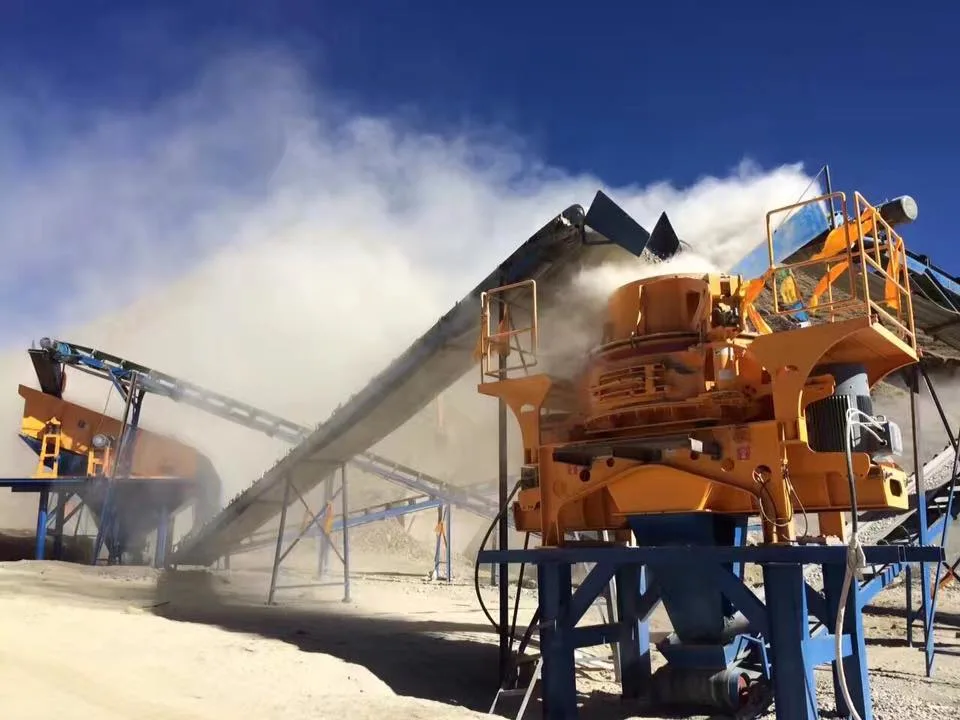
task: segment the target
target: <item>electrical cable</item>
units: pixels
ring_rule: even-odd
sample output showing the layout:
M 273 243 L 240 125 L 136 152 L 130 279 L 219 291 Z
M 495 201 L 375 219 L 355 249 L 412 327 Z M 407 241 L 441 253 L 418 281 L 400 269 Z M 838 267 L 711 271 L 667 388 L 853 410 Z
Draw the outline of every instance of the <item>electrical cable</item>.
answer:
M 480 572 L 479 552 L 483 551 L 493 532 L 500 520 L 508 509 L 513 499 L 520 487 L 519 479 L 509 494 L 505 503 L 499 510 L 497 514 L 488 528 L 480 544 L 474 567 L 474 586 L 476 597 L 483 613 L 490 624 L 499 635 L 501 629 L 490 613 L 482 597 L 479 578 Z
M 842 696 L 852 720 L 862 720 L 853 702 L 846 679 L 843 659 L 843 628 L 847 599 L 855 576 L 859 577 L 867 563 L 859 533 L 856 485 L 853 465 L 852 434 L 855 427 L 865 429 L 875 437 L 879 437 L 874 429 L 880 424 L 876 419 L 855 408 L 849 408 L 845 415 L 845 438 L 844 445 L 849 487 L 852 519 L 851 528 L 851 538 L 847 548 L 845 573 L 839 600 L 836 624 L 834 629 L 837 675 Z M 859 415 L 865 420 L 855 420 Z

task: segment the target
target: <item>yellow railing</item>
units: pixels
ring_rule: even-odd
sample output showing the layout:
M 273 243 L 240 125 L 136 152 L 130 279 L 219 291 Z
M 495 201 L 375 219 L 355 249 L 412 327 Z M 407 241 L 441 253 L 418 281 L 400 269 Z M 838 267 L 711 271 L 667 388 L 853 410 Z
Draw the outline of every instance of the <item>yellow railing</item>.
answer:
M 61 422 L 55 418 L 50 420 L 40 436 L 40 447 L 37 467 L 33 477 L 39 479 L 50 479 L 57 478 L 59 474 L 59 460 L 61 449 Z M 49 461 L 51 466 L 46 466 Z
M 519 370 L 526 372 L 537 365 L 537 354 L 539 337 L 536 282 L 531 279 L 492 289 L 481 294 L 481 335 L 479 348 L 482 380 L 487 378 L 506 379 L 509 373 Z M 514 318 L 525 314 L 529 318 L 528 324 L 518 329 L 514 324 Z M 525 308 L 521 302 L 524 290 L 529 290 L 530 305 Z M 520 363 L 511 365 L 505 360 L 516 352 Z M 511 298 L 519 294 L 521 299 Z
M 766 225 L 770 268 L 763 278 L 765 283 L 771 283 L 774 315 L 798 317 L 804 313 L 818 320 L 831 322 L 864 314 L 874 317 L 915 350 L 917 345 L 905 246 L 900 235 L 860 193 L 854 193 L 854 217 L 850 217 L 845 193 L 835 192 L 767 212 Z M 777 263 L 772 224 L 774 216 L 811 204 L 832 201 L 839 201 L 842 220 L 806 258 L 790 263 Z M 816 285 L 808 292 L 804 292 L 798 276 Z M 784 295 L 793 295 L 792 302 L 784 302 Z
M 110 467 L 111 453 L 111 448 L 108 446 L 104 448 L 91 448 L 88 453 L 87 474 L 90 477 L 102 477 L 107 475 Z

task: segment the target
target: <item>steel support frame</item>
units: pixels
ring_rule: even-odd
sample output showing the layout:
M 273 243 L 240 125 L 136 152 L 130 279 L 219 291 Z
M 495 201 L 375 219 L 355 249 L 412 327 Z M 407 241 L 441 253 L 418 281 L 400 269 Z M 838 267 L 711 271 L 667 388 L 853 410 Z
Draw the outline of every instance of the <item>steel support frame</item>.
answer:
M 114 383 L 125 399 L 125 406 L 121 424 L 122 429 L 118 444 L 114 466 L 110 476 L 100 481 L 104 483 L 105 495 L 91 562 L 94 565 L 98 564 L 101 551 L 105 544 L 108 552 L 107 565 L 122 564 L 125 542 L 124 531 L 119 514 L 116 509 L 115 491 L 116 479 L 129 477 L 132 467 L 141 410 L 146 391 L 139 386 L 139 374 L 133 371 L 127 385 L 114 377 Z
M 46 552 L 46 537 L 52 529 L 53 545 L 50 559 L 57 560 L 63 560 L 63 539 L 67 523 L 76 516 L 75 536 L 79 527 L 80 520 L 83 504 L 82 500 L 68 513 L 66 509 L 67 504 L 75 494 L 72 490 L 61 488 L 43 488 L 38 494 L 37 532 L 36 537 L 35 557 L 39 560 L 45 559 Z M 55 504 L 52 511 L 49 506 L 51 496 L 55 498 Z
M 433 571 L 431 576 L 433 580 L 443 580 L 450 585 L 453 580 L 452 555 L 452 504 L 441 504 L 437 506 L 438 516 L 436 530 L 436 539 Z
M 508 503 L 509 494 L 508 481 L 509 470 L 508 457 L 508 429 L 507 418 L 508 408 L 505 400 L 501 396 L 498 400 L 498 502 L 499 516 L 496 547 L 500 553 L 509 552 L 509 514 L 505 509 Z M 497 575 L 499 602 L 499 677 L 504 678 L 512 665 L 509 619 L 509 560 L 504 559 L 499 565 Z M 501 351 L 498 355 L 498 377 L 502 381 L 507 379 L 507 355 Z M 507 319 L 506 302 L 498 302 L 498 326 L 502 326 Z M 508 284 L 505 272 L 501 270 L 499 286 L 503 287 Z
M 933 544 L 946 549 L 953 514 L 960 452 L 960 438 L 954 431 L 932 380 L 924 367 L 918 363 L 904 372 L 910 394 L 911 424 L 914 469 L 916 482 L 916 507 L 918 523 L 918 544 L 923 545 Z M 919 440 L 922 436 L 921 416 L 919 402 L 921 395 L 921 379 L 926 387 L 936 409 L 954 452 L 954 461 L 947 491 L 947 504 L 939 518 L 931 525 L 927 506 L 935 493 L 931 492 L 929 498 L 920 457 Z M 905 583 L 907 615 L 907 640 L 910 647 L 914 644 L 913 634 L 915 621 L 920 619 L 924 638 L 925 669 L 927 677 L 932 676 L 935 651 L 933 632 L 942 567 L 946 567 L 948 573 L 953 571 L 945 563 L 937 562 L 932 569 L 925 563 L 920 563 L 918 568 L 921 594 L 921 606 L 914 611 L 912 597 L 914 576 L 913 568 L 907 565 Z
M 268 605 L 273 605 L 277 590 L 318 587 L 330 584 L 322 581 L 329 571 L 328 564 L 323 562 L 331 550 L 337 555 L 343 568 L 343 602 L 351 602 L 349 532 L 350 524 L 348 520 L 348 480 L 345 462 L 339 466 L 340 486 L 335 492 L 332 488 L 334 476 L 325 481 L 325 498 L 334 498 L 339 495 L 341 503 L 342 553 L 338 551 L 322 523 L 326 518 L 326 512 L 330 505 L 332 499 L 325 503 L 324 509 L 317 513 L 314 512 L 288 476 L 284 481 L 284 493 L 275 547 L 275 551 L 267 600 Z M 318 572 L 321 582 L 305 584 L 278 586 L 278 575 L 282 563 L 303 537 L 312 531 L 317 532 L 323 537 L 318 550 Z M 304 508 L 311 519 L 284 549 L 288 508 L 296 498 Z
M 850 692 L 862 720 L 873 720 L 862 620 L 863 597 L 858 583 L 852 583 L 845 612 L 843 657 L 836 658 L 832 633 L 836 621 L 840 591 L 844 578 L 847 548 L 835 546 L 694 547 L 689 546 L 614 548 L 541 548 L 533 550 L 482 551 L 480 563 L 532 563 L 538 568 L 539 601 L 537 619 L 541 633 L 543 717 L 549 720 L 578 717 L 574 653 L 576 648 L 618 642 L 623 697 L 638 698 L 648 694 L 651 680 L 649 617 L 661 600 L 656 584 L 645 585 L 645 569 L 650 568 L 655 578 L 657 567 L 685 567 L 709 588 L 717 590 L 749 620 L 749 632 L 769 658 L 778 720 L 814 720 L 818 719 L 813 669 L 828 662 L 834 666 L 836 708 L 845 714 L 847 710 L 836 682 L 837 661 L 842 663 Z M 873 546 L 865 548 L 868 563 L 879 565 L 939 562 L 943 557 L 942 547 Z M 582 627 L 577 624 L 611 579 L 616 578 L 619 622 Z M 763 568 L 766 597 L 762 600 L 731 571 L 730 564 L 756 563 Z M 825 592 L 819 594 L 806 584 L 802 571 L 806 564 L 822 566 Z M 585 581 L 573 592 L 570 568 L 579 562 L 596 564 Z M 809 617 L 817 617 L 829 631 L 812 637 Z

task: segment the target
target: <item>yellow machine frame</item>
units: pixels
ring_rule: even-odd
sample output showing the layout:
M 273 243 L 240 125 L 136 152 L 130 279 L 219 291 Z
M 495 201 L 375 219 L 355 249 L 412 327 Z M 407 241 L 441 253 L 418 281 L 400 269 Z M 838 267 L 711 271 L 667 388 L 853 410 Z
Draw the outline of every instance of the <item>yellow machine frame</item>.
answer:
M 483 296 L 480 348 L 482 356 L 480 393 L 504 399 L 518 420 L 523 442 L 525 471 L 534 470 L 537 480 L 524 485 L 513 508 L 518 529 L 542 533 L 543 546 L 562 544 L 565 532 L 581 530 L 624 530 L 628 515 L 696 511 L 762 515 L 766 542 L 787 542 L 796 539 L 795 512 L 818 513 L 822 535 L 844 536 L 843 514 L 851 505 L 844 453 L 812 451 L 809 445 L 805 409 L 811 403 L 834 393 L 833 376 L 813 374 L 818 365 L 856 363 L 865 367 L 871 387 L 891 373 L 919 360 L 905 248 L 902 239 L 860 193 L 854 195 L 855 217 L 848 217 L 846 195 L 833 193 L 767 213 L 767 233 L 770 267 L 762 277 L 746 282 L 735 276 L 707 275 L 707 303 L 725 303 L 739 309 L 740 328 L 705 332 L 692 352 L 727 358 L 729 374 L 708 384 L 694 401 L 700 411 L 721 400 L 726 390 L 757 402 L 765 397 L 773 409 L 767 419 L 690 430 L 687 444 L 664 448 L 656 463 L 611 456 L 582 465 L 554 461 L 554 451 L 575 446 L 567 430 L 545 420 L 550 393 L 570 391 L 546 373 L 530 374 L 530 352 L 536 353 L 539 331 L 536 319 L 524 330 L 513 330 L 506 322 L 493 329 L 491 300 L 504 302 L 507 295 L 529 290 L 536 308 L 536 286 L 532 283 L 493 290 Z M 839 201 L 844 222 L 828 234 L 819 251 L 808 259 L 789 264 L 776 264 L 771 218 L 807 204 Z M 774 316 L 785 317 L 797 311 L 779 306 L 776 270 L 813 272 L 818 264 L 824 266 L 822 279 L 802 308 L 819 320 L 810 326 L 774 331 L 754 307 L 763 292 L 772 289 Z M 867 453 L 854 453 L 853 462 L 858 508 L 863 509 L 907 508 L 906 473 L 891 463 L 875 463 Z M 647 280 L 623 286 L 611 299 L 604 341 L 637 331 L 642 319 L 638 299 Z M 515 351 L 523 334 L 531 339 L 523 362 L 504 371 L 492 361 Z M 872 296 L 867 269 L 884 281 L 882 297 Z M 845 297 L 834 298 L 834 284 L 845 275 L 850 281 Z M 683 408 L 663 402 L 665 417 L 683 417 Z M 641 438 L 650 428 L 638 427 L 629 430 Z M 651 371 L 647 389 L 656 387 L 655 371 Z M 526 374 L 509 377 L 518 368 Z

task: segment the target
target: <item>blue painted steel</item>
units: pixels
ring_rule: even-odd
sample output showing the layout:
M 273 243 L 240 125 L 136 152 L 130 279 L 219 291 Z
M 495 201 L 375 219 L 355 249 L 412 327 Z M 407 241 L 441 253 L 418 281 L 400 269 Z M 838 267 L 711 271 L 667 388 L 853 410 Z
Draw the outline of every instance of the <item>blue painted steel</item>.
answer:
M 108 564 L 121 564 L 127 543 L 130 539 L 119 504 L 117 484 L 119 480 L 130 477 L 137 435 L 140 414 L 145 393 L 141 388 L 133 386 L 139 384 L 139 380 L 123 391 L 126 396 L 130 413 L 129 418 L 125 413 L 123 418 L 124 426 L 120 438 L 114 472 L 111 477 L 99 481 L 105 488 L 91 563 L 97 565 L 102 547 L 106 545 L 108 553 Z
M 841 660 L 848 689 L 857 711 L 862 719 L 872 716 L 872 701 L 869 689 L 869 681 L 866 649 L 862 617 L 863 600 L 858 582 L 854 577 L 849 591 L 844 616 L 844 631 L 851 639 L 851 653 Z M 833 565 L 824 567 L 824 593 L 828 606 L 828 617 L 835 621 L 839 608 L 839 601 L 845 574 L 845 567 Z M 849 709 L 841 693 L 838 690 L 835 694 L 836 707 L 841 716 L 849 715 Z M 835 687 L 838 680 L 837 669 L 838 661 L 833 661 Z M 833 632 L 835 622 L 831 622 L 828 631 Z
M 343 586 L 344 590 L 343 602 L 350 602 L 351 598 L 350 573 L 350 564 L 349 523 L 343 526 L 342 535 Z M 342 517 L 348 517 L 349 510 L 348 493 L 347 468 L 345 464 L 340 467 L 341 482 L 340 491 Z
M 159 520 L 156 532 L 156 538 L 154 564 L 154 568 L 165 568 L 166 548 L 169 532 L 169 514 L 164 507 L 160 507 L 160 513 Z
M 545 563 L 537 566 L 540 619 L 540 649 L 543 663 L 541 679 L 543 718 L 575 718 L 577 702 L 574 655 L 575 645 L 571 637 L 573 626 L 564 622 L 571 595 L 571 568 L 569 564 Z
M 311 430 L 255 407 L 139 364 L 96 349 L 64 341 L 44 339 L 40 345 L 50 352 L 53 360 L 70 365 L 80 365 L 113 382 L 124 396 L 127 390 L 121 383 L 131 379 L 136 372 L 138 386 L 146 392 L 167 397 L 181 404 L 186 404 L 211 414 L 296 444 L 301 442 Z
M 448 504 L 439 506 L 438 525 L 441 531 L 437 533 L 435 549 L 433 579 L 444 579 L 448 583 L 452 583 L 452 507 Z
M 808 624 L 808 612 L 802 564 L 777 563 L 763 566 L 764 584 L 767 606 L 772 609 L 769 615 L 769 634 L 767 639 L 771 656 L 772 676 L 778 720 L 817 720 L 816 686 L 812 667 L 805 656 L 811 651 Z
M 677 565 L 709 587 L 722 586 L 727 601 L 749 618 L 751 631 L 742 640 L 756 651 L 739 653 L 737 659 L 773 680 L 778 719 L 813 720 L 817 717 L 813 669 L 820 665 L 837 662 L 833 633 L 848 549 L 836 546 L 662 547 L 573 547 L 481 552 L 479 563 L 522 562 L 537 564 L 540 589 L 539 615 L 543 661 L 543 695 L 545 719 L 577 717 L 573 661 L 574 647 L 608 642 L 619 636 L 624 696 L 639 697 L 649 685 L 649 645 L 643 624 L 659 597 L 653 586 L 648 591 L 638 580 L 641 568 Z M 839 661 L 843 663 L 854 700 L 863 720 L 872 720 L 872 708 L 869 702 L 861 610 L 864 600 L 855 586 L 848 601 Z M 575 628 L 581 609 L 597 598 L 610 574 L 616 574 L 621 617 L 619 627 L 597 626 Z M 870 546 L 864 549 L 869 564 L 919 561 L 935 562 L 944 555 L 941 547 Z M 764 572 L 765 598 L 763 602 L 731 571 L 731 562 L 761 563 Z M 826 582 L 822 596 L 805 583 L 803 569 L 806 564 L 820 565 Z M 598 563 L 575 593 L 571 593 L 570 568 L 578 562 Z M 812 613 L 822 613 L 828 631 L 811 636 L 809 619 Z
M 618 648 L 622 690 L 624 698 L 640 698 L 648 693 L 652 669 L 650 645 L 649 617 L 658 605 L 660 599 L 659 588 L 648 586 L 646 568 L 634 564 L 615 568 L 618 614 L 621 626 L 621 633 Z M 601 587 L 597 592 L 603 592 Z M 594 569 L 603 567 L 599 565 Z
M 907 251 L 907 266 L 910 271 L 919 274 L 928 274 L 947 291 L 959 297 L 960 297 L 960 282 L 939 268 L 931 264 L 920 255 Z
M 329 567 L 331 547 L 330 539 L 326 533 L 322 529 L 318 527 L 316 535 L 317 541 L 317 548 L 318 576 L 321 580 L 326 579 L 329 573 Z M 330 511 L 334 497 L 334 490 L 332 482 L 326 482 L 323 489 L 324 493 L 324 512 Z
M 429 499 L 408 505 L 386 509 L 348 518 L 347 527 L 352 528 L 383 520 L 402 517 L 408 514 L 439 507 L 443 502 L 438 499 Z M 333 522 L 332 531 L 337 532 L 343 529 L 343 518 L 338 518 Z
M 499 508 L 493 499 L 474 493 L 371 453 L 366 453 L 353 459 L 352 465 L 390 482 L 441 500 L 446 504 L 451 504 L 462 508 L 482 517 L 492 519 L 498 514 Z
M 594 546 L 578 547 L 547 547 L 501 551 L 496 549 L 481 551 L 478 555 L 481 564 L 518 563 L 538 564 L 547 563 L 600 563 L 627 564 L 631 563 L 688 564 L 695 560 L 705 563 L 756 563 L 841 564 L 846 562 L 847 547 L 834 545 L 760 545 L 737 548 L 720 546 L 712 547 L 601 547 Z M 942 562 L 945 553 L 941 547 L 878 545 L 864 547 L 867 565 L 882 565 L 898 562 Z
M 38 509 L 36 531 L 36 537 L 35 558 L 38 560 L 44 560 L 47 531 L 49 492 L 47 489 L 42 489 L 38 495 Z
M 774 263 L 783 263 L 805 245 L 824 232 L 829 230 L 829 216 L 819 204 L 811 204 L 799 208 L 782 223 L 773 234 Z M 767 242 L 763 241 L 746 256 L 733 266 L 730 271 L 748 278 L 760 277 L 770 268 L 770 254 Z
M 732 613 L 730 606 L 718 588 L 705 586 L 702 578 L 690 573 L 684 566 L 651 564 L 649 570 L 652 580 L 659 585 L 665 608 L 680 642 L 702 644 L 704 640 L 713 643 L 719 642 L 727 619 Z M 720 545 L 734 547 L 742 546 L 745 542 L 745 533 L 738 532 L 738 528 L 745 527 L 747 519 L 707 513 L 692 513 L 637 516 L 630 518 L 630 524 L 638 544 L 642 546 L 663 545 L 694 546 L 703 547 Z

